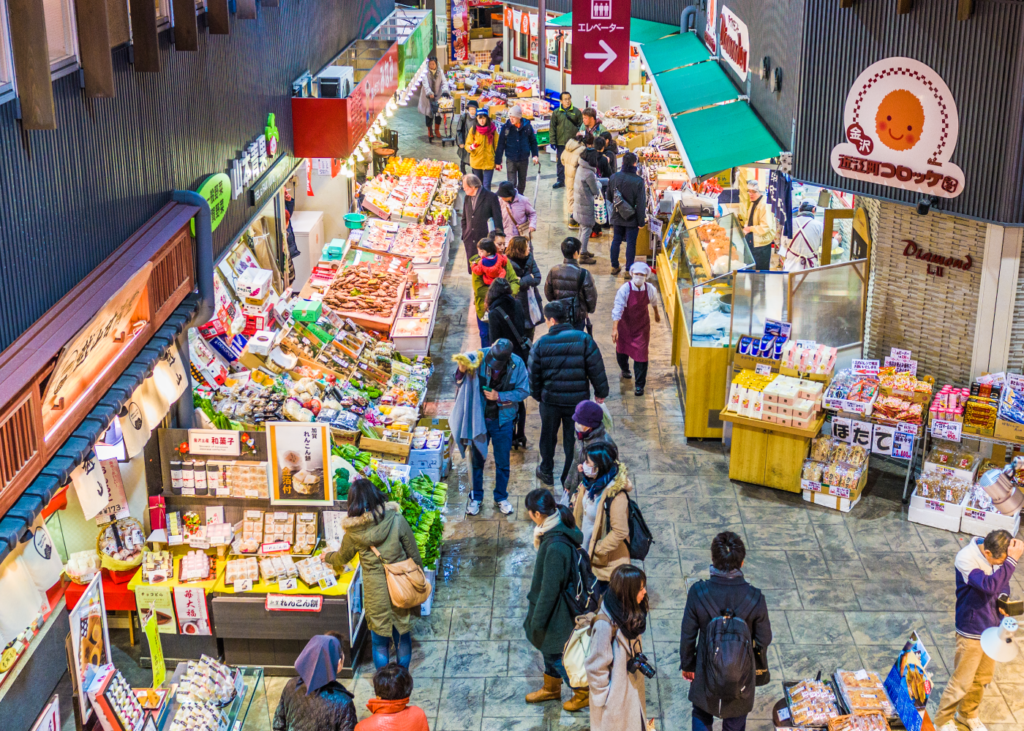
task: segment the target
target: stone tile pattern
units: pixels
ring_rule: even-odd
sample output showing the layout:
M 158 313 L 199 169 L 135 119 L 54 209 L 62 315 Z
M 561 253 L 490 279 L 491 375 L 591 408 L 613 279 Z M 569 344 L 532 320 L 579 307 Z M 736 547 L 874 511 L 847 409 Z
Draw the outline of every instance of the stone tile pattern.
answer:
M 657 542 L 643 566 L 649 577 L 652 613 L 643 645 L 656 662 L 659 676 L 647 684 L 649 714 L 661 729 L 688 729 L 691 720 L 687 685 L 678 670 L 678 641 L 688 578 L 708 576 L 711 538 L 725 528 L 743 535 L 749 550 L 744 572 L 767 596 L 775 638 L 769 650 L 773 683 L 760 690 L 748 729 L 770 729 L 771 706 L 781 695 L 781 683 L 843 668 L 867 667 L 886 674 L 910 630 L 918 630 L 933 649 L 936 705 L 953 660 L 954 554 L 968 538 L 908 523 L 899 496 L 903 476 L 873 469 L 871 486 L 853 514 L 842 514 L 803 503 L 799 496 L 728 480 L 728 455 L 720 442 L 685 442 L 678 389 L 669 363 L 670 333 L 666 323 L 654 325 L 647 394 L 635 398 L 631 381 L 620 382 L 611 339 L 610 311 L 615 291 L 624 280 L 609 275 L 609 233 L 590 242 L 599 262 L 592 268 L 600 293 L 593 333 L 602 350 L 612 385 L 608 406 L 615 420 L 614 434 Z M 528 403 L 528 452 L 514 452 L 510 494 L 516 513 L 502 517 L 487 494 L 480 516 L 463 515 L 470 485 L 468 463 L 456 460 L 450 481 L 446 539 L 432 616 L 420 619 L 414 631 L 414 702 L 424 707 L 436 731 L 565 731 L 590 728 L 588 713 L 568 714 L 555 704 L 527 705 L 522 696 L 541 683 L 541 655 L 524 639 L 522 625 L 533 564 L 532 528 L 521 502 L 535 486 L 539 425 L 536 402 Z M 440 402 L 440 414 L 455 396 L 447 365 L 452 355 L 479 345 L 463 251 L 457 242 L 449 267 L 431 351 L 439 365 L 428 398 Z M 982 707 L 982 718 L 993 731 L 1024 729 L 1024 658 L 999 668 Z M 571 232 L 562 220 L 562 190 L 551 190 L 553 178 L 540 181 L 535 252 L 543 274 L 562 260 L 557 245 Z M 453 148 L 427 144 L 419 114 L 411 107 L 396 114 L 401 154 L 456 159 Z M 354 690 L 360 718 L 366 717 L 373 670 L 367 646 L 355 680 L 345 683 Z M 268 680 L 271 714 L 284 680 Z M 488 491 L 494 476 L 489 462 L 484 489 Z M 553 174 L 555 165 L 545 156 L 544 174 Z M 561 448 L 556 453 L 556 475 L 561 467 Z M 526 195 L 535 196 L 532 178 Z

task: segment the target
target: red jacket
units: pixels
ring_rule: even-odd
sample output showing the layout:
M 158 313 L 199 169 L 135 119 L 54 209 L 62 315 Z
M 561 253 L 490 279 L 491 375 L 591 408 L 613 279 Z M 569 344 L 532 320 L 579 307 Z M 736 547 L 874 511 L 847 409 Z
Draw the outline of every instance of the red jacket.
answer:
M 423 710 L 417 706 L 409 706 L 409 698 L 389 701 L 373 698 L 368 701 L 367 706 L 373 715 L 357 724 L 355 731 L 429 731 L 427 719 Z

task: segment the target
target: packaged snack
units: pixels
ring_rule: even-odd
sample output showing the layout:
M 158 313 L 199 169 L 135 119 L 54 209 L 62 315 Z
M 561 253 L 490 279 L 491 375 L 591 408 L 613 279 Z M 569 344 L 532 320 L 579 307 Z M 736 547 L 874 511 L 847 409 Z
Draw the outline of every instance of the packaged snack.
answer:
M 805 460 L 802 471 L 801 479 L 816 482 L 822 482 L 824 466 L 821 462 L 810 460 Z
M 827 462 L 832 451 L 833 441 L 831 437 L 823 435 L 815 438 L 812 443 L 811 450 L 811 459 L 820 462 Z
M 847 463 L 854 467 L 861 467 L 867 462 L 868 456 L 866 450 L 862 447 L 858 445 L 852 445 L 846 459 Z
M 836 677 L 840 691 L 843 696 L 847 706 L 855 713 L 867 711 L 878 711 L 888 718 L 894 715 L 894 708 L 884 688 L 882 680 L 877 673 L 864 670 L 850 671 L 840 669 L 836 673 Z
M 822 727 L 827 725 L 829 720 L 840 715 L 835 695 L 831 687 L 825 682 L 813 680 L 804 680 L 787 688 L 786 693 L 793 724 L 797 726 L 815 726 Z
M 256 581 L 259 577 L 259 569 L 257 559 L 253 557 L 231 561 L 226 564 L 224 581 L 226 585 L 231 586 L 235 581 L 249 580 Z

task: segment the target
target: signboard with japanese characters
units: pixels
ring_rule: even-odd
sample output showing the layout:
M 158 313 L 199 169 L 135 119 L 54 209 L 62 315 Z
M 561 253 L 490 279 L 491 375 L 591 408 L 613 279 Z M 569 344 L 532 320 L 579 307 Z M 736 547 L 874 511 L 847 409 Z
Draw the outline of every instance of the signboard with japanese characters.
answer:
M 629 83 L 630 31 L 631 0 L 573 0 L 572 8 L 573 28 L 573 53 L 575 58 L 583 61 L 574 63 L 572 73 L 572 83 L 579 85 L 589 84 L 598 85 L 625 85 Z
M 741 80 L 745 81 L 749 72 L 749 56 L 750 44 L 747 26 L 729 9 L 723 5 L 721 13 L 720 32 L 720 40 L 723 56 L 731 68 L 739 75 Z
M 933 438 L 958 442 L 961 440 L 962 428 L 962 423 L 953 421 L 939 420 L 932 421 L 931 433 Z
M 964 175 L 962 169 L 949 161 L 958 140 L 959 124 L 957 107 L 948 86 L 934 70 L 919 61 L 903 57 L 893 57 L 872 64 L 858 76 L 848 94 L 844 111 L 843 127 L 847 141 L 836 146 L 831 153 L 831 167 L 840 176 L 923 193 L 945 198 L 955 198 L 964 191 Z
M 296 595 L 268 594 L 265 601 L 265 607 L 267 611 L 289 611 L 320 612 L 323 604 L 323 595 Z
M 228 430 L 211 430 L 189 429 L 188 433 L 189 441 L 189 453 L 201 455 L 240 456 L 240 439 L 241 433 Z
M 326 425 L 309 423 L 277 422 L 268 422 L 266 426 L 272 478 L 271 503 L 277 505 L 332 505 L 334 500 L 333 483 L 329 476 L 330 436 Z
M 174 591 L 174 601 L 180 633 L 184 635 L 212 635 L 208 616 L 205 593 L 203 588 L 195 586 L 175 586 Z

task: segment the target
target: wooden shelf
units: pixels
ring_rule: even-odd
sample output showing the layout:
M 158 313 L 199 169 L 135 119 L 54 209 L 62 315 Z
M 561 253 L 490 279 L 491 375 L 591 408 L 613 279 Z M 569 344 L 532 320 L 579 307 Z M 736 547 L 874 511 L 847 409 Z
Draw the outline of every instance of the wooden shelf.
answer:
M 750 428 L 757 428 L 805 438 L 811 438 L 817 435 L 821 429 L 825 418 L 824 411 L 810 428 L 800 428 L 790 427 L 760 420 L 751 419 L 724 410 L 720 412 L 719 418 L 723 421 L 740 425 Z

